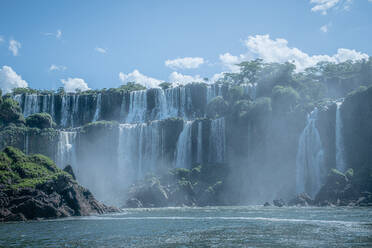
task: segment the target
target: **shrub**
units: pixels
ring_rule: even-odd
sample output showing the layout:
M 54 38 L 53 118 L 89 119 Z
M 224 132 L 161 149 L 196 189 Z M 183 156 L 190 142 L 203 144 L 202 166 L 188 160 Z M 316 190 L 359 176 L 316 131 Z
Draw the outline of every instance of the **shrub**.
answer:
M 6 124 L 13 123 L 17 124 L 20 123 L 24 123 L 24 118 L 22 114 L 21 115 L 21 110 L 18 103 L 12 99 L 10 98 L 5 98 L 0 105 L 0 123 Z
M 51 128 L 56 125 L 53 121 L 51 116 L 47 113 L 38 113 L 30 115 L 26 119 L 26 125 L 30 127 L 33 127 L 41 129 L 46 128 Z
M 218 96 L 214 98 L 208 103 L 206 113 L 207 111 L 207 116 L 210 118 L 216 118 L 222 116 L 223 116 L 227 113 L 229 105 L 228 104 L 221 96 Z

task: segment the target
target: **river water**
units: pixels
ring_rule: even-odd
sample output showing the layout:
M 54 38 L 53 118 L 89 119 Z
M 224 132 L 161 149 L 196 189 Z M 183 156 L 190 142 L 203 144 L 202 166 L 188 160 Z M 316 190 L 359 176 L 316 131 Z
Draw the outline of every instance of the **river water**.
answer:
M 276 247 L 372 247 L 372 208 L 286 208 L 251 206 L 245 207 L 221 207 L 187 208 L 133 209 L 128 209 L 119 214 L 70 218 L 20 223 L 6 223 L 0 224 L 0 247 Z

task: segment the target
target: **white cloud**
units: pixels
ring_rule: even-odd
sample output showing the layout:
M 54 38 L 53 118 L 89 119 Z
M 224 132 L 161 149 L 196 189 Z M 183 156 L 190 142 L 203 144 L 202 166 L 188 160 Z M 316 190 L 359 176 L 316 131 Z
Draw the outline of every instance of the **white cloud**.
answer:
M 315 6 L 311 8 L 311 11 L 316 12 L 320 12 L 324 15 L 326 15 L 328 10 L 336 6 L 340 1 L 341 0 L 310 0 L 310 3 L 314 4 Z
M 61 39 L 62 37 L 62 31 L 58 29 L 56 32 L 57 33 L 41 33 L 46 36 L 50 36 L 54 37 L 58 39 Z
M 17 56 L 19 52 L 19 50 L 21 47 L 21 43 L 13 39 L 12 38 L 9 42 L 9 50 L 14 54 L 12 55 Z
M 97 52 L 104 54 L 107 52 L 107 49 L 102 48 L 100 47 L 96 47 L 95 50 Z
M 190 76 L 192 75 L 186 75 L 176 72 L 172 72 L 169 76 L 169 82 L 176 84 L 182 84 L 182 85 L 194 82 L 202 82 L 204 81 L 203 78 L 200 77 L 200 75 Z
M 329 30 L 331 26 L 331 23 L 327 23 L 329 24 L 326 24 L 320 27 L 320 31 L 322 31 L 324 33 L 328 33 Z
M 163 81 L 153 78 L 147 76 L 142 74 L 137 70 L 135 70 L 132 72 L 127 74 L 120 72 L 119 71 L 119 76 L 120 80 L 124 83 L 133 82 L 135 82 L 144 86 L 147 88 L 152 88 L 159 87 L 158 85 L 163 82 Z
M 68 68 L 67 67 L 62 65 L 57 65 L 53 64 L 49 67 L 49 71 L 64 71 Z
M 369 0 L 367 1 L 372 3 L 372 0 Z
M 70 78 L 66 79 L 61 79 L 61 81 L 64 86 L 65 93 L 66 92 L 70 93 L 72 92 L 76 92 L 77 90 L 84 91 L 88 90 L 90 89 L 87 84 L 83 79 L 79 78 Z
M 276 62 L 281 63 L 289 61 L 293 62 L 296 66 L 297 71 L 301 71 L 308 67 L 314 66 L 321 61 L 325 61 L 337 63 L 343 62 L 347 60 L 354 60 L 368 59 L 368 55 L 357 51 L 343 48 L 338 49 L 337 53 L 331 56 L 327 55 L 315 55 L 311 56 L 297 48 L 293 48 L 288 46 L 288 41 L 284 39 L 280 38 L 274 40 L 270 39 L 270 35 L 258 35 L 254 36 L 249 36 L 245 43 L 250 53 L 262 59 L 267 62 Z
M 179 58 L 172 60 L 166 60 L 165 63 L 166 66 L 172 69 L 178 69 L 176 68 L 183 69 L 193 69 L 197 68 L 204 63 L 204 59 L 200 57 L 185 57 L 183 58 Z
M 16 73 L 11 67 L 7 66 L 4 65 L 1 69 L 0 67 L 0 87 L 3 91 L 3 93 L 10 93 L 13 88 L 22 87 L 28 87 L 28 85 L 26 81 L 21 78 L 21 76 Z
M 4 40 L 2 36 L 0 36 L 0 42 L 1 44 Z
M 221 62 L 224 67 L 225 68 L 232 72 L 238 72 L 239 70 L 239 66 L 235 65 L 243 61 L 248 59 L 248 57 L 246 55 L 242 54 L 238 56 L 231 55 L 230 53 L 226 53 L 224 54 L 219 55 L 219 58 Z
M 58 39 L 60 39 L 62 35 L 62 31 L 61 30 L 57 30 L 56 37 Z
M 316 5 L 310 9 L 312 10 L 310 11 L 316 12 L 320 12 L 324 15 L 326 15 L 328 10 L 335 9 L 342 9 L 346 11 L 350 10 L 350 8 L 354 0 L 310 0 L 310 3 Z
M 227 73 L 225 72 L 220 72 L 222 73 L 217 73 L 212 76 L 209 81 L 212 83 L 213 83 L 220 79 L 224 77 L 224 73 Z

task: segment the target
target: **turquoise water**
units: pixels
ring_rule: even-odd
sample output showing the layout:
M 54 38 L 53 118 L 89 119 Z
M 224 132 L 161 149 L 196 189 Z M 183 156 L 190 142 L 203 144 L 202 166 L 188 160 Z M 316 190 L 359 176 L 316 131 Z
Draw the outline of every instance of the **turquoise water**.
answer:
M 217 207 L 193 208 L 129 209 L 120 214 L 62 219 L 21 223 L 12 223 L 0 224 L 0 247 L 287 247 L 372 247 L 372 208 L 297 208 L 255 207 Z

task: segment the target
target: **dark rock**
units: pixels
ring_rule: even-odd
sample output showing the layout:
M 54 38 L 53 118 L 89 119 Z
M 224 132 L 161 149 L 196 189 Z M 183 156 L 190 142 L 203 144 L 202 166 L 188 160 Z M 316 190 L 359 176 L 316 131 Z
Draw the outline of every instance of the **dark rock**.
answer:
M 314 204 L 314 200 L 308 195 L 305 193 L 303 193 L 298 195 L 287 203 L 289 204 L 287 205 L 292 206 L 309 206 Z
M 270 206 L 272 205 L 268 202 L 265 202 L 264 205 L 266 207 Z
M 74 180 L 76 180 L 76 178 L 71 165 L 67 165 L 63 170 L 71 175 Z
M 286 204 L 283 199 L 275 199 L 277 200 L 273 200 L 273 205 L 278 207 L 282 207 L 286 205 Z
M 142 203 L 137 199 L 135 198 L 131 198 L 127 200 L 125 206 L 123 207 L 128 208 L 141 208 L 143 207 Z

